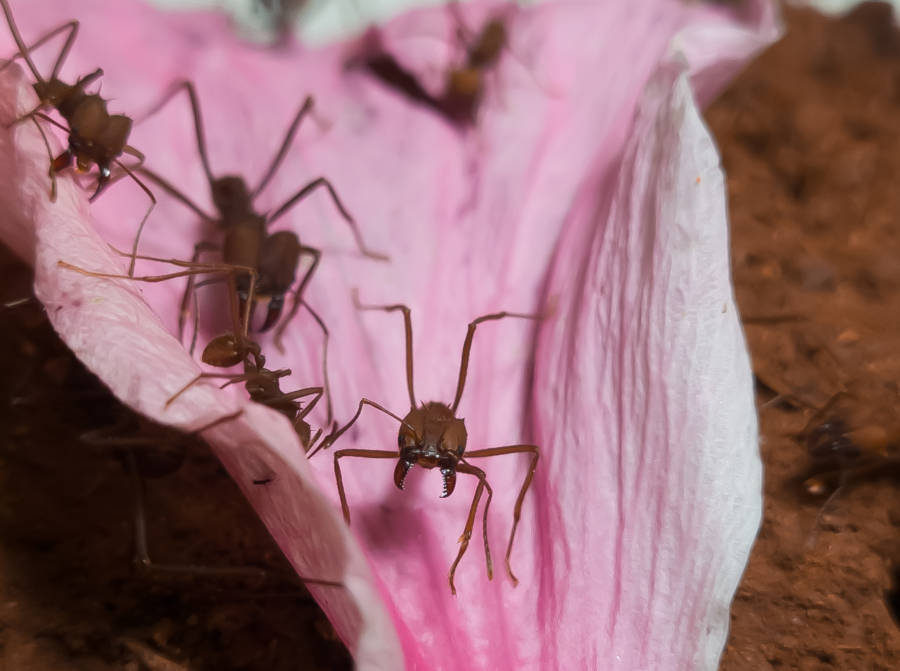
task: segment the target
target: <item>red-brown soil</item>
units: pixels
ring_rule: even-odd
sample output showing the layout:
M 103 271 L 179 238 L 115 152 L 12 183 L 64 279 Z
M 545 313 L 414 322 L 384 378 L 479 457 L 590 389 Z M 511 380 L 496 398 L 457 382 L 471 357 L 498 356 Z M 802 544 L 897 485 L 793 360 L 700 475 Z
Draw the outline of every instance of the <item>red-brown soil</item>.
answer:
M 174 474 L 147 480 L 146 508 L 150 557 L 160 563 L 263 568 L 268 577 L 161 575 L 132 567 L 135 486 L 117 449 L 87 445 L 78 439 L 87 432 L 114 425 L 128 413 L 92 375 L 87 373 L 56 336 L 38 305 L 31 304 L 3 311 L 0 332 L 0 669 L 14 671 L 154 671 L 351 669 L 352 663 L 321 611 L 302 586 L 243 496 L 202 442 L 191 445 L 184 463 Z M 0 302 L 30 295 L 30 273 L 4 249 L 0 249 Z
M 734 277 L 758 383 L 765 480 L 764 523 L 732 610 L 731 635 L 721 667 L 725 671 L 784 669 L 900 670 L 900 627 L 892 618 L 886 600 L 892 573 L 900 568 L 900 448 L 900 188 L 900 35 L 892 25 L 885 5 L 863 5 L 844 20 L 827 19 L 809 10 L 787 12 L 787 35 L 747 69 L 707 112 L 707 119 L 723 153 L 730 197 Z M 845 470 L 846 485 L 826 504 L 827 497 L 841 481 L 838 473 L 802 482 L 812 464 L 803 440 L 797 438 L 810 420 L 819 424 L 830 417 L 846 425 L 826 447 L 849 454 L 845 468 L 871 459 L 874 473 Z M 843 390 L 832 414 L 813 416 Z

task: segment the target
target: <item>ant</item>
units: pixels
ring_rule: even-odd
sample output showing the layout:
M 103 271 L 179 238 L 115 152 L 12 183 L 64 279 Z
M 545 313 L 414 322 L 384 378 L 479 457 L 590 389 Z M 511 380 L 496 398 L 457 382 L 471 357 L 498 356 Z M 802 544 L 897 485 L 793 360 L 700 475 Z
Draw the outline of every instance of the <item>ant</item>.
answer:
M 324 394 L 328 412 L 326 424 L 332 423 L 332 403 L 328 392 L 327 359 L 328 332 L 320 317 L 305 301 L 301 301 L 325 333 L 325 353 L 323 357 L 324 387 L 311 387 L 286 394 L 280 391 L 278 380 L 292 373 L 289 369 L 271 371 L 265 368 L 265 359 L 258 344 L 248 337 L 248 326 L 257 278 L 256 271 L 250 268 L 225 264 L 206 264 L 145 256 L 139 256 L 140 259 L 169 263 L 187 269 L 169 274 L 132 277 L 119 274 L 90 271 L 60 260 L 57 265 L 87 276 L 111 279 L 123 279 L 155 283 L 186 276 L 191 277 L 201 274 L 225 273 L 233 285 L 235 275 L 247 277 L 248 298 L 239 309 L 236 291 L 229 291 L 233 331 L 215 337 L 205 348 L 202 357 L 203 363 L 224 368 L 244 363 L 244 375 L 202 373 L 195 377 L 167 401 L 166 408 L 189 388 L 203 378 L 227 378 L 226 386 L 243 381 L 252 400 L 271 406 L 289 418 L 307 450 L 314 446 L 321 435 L 321 430 L 313 437 L 305 418 Z M 314 400 L 301 410 L 294 400 L 315 394 Z M 126 254 L 113 248 L 120 255 Z
M 411 410 L 402 418 L 367 398 L 361 399 L 355 415 L 346 425 L 323 441 L 322 448 L 328 448 L 356 422 L 366 404 L 390 416 L 400 423 L 398 438 L 399 452 L 386 450 L 342 449 L 334 452 L 334 469 L 343 515 L 349 526 L 350 516 L 339 462 L 342 457 L 355 457 L 373 459 L 399 459 L 394 472 L 394 484 L 402 491 L 409 470 L 415 465 L 428 469 L 439 468 L 443 479 L 442 499 L 448 497 L 455 491 L 457 472 L 475 476 L 478 482 L 456 558 L 451 566 L 448 578 L 452 594 L 457 594 L 454 582 L 455 571 L 468 546 L 481 496 L 486 489 L 487 497 L 483 512 L 483 536 L 488 578 L 494 578 L 488 538 L 487 525 L 488 511 L 493 492 L 487 481 L 485 472 L 469 463 L 466 458 L 481 458 L 518 453 L 531 454 L 531 462 L 515 504 L 514 519 L 505 557 L 507 571 L 514 584 L 519 583 L 510 566 L 510 557 L 524 498 L 533 479 L 539 457 L 539 448 L 534 445 L 518 444 L 466 452 L 467 433 L 463 419 L 456 416 L 465 385 L 471 347 L 477 325 L 510 317 L 537 320 L 543 319 L 544 315 L 538 315 L 503 312 L 484 315 L 469 323 L 463 347 L 456 393 L 451 405 L 434 401 L 417 405 L 413 382 L 412 330 L 410 309 L 404 305 L 362 305 L 354 291 L 354 303 L 358 310 L 401 311 L 404 319 L 406 351 L 406 378 Z
M 149 188 L 118 158 L 125 153 L 137 159 L 138 167 L 146 160 L 141 152 L 127 144 L 133 121 L 125 115 L 109 115 L 105 101 L 99 94 L 86 94 L 86 87 L 104 75 L 100 67 L 69 85 L 60 80 L 58 74 L 77 36 L 79 21 L 72 20 L 50 31 L 30 46 L 26 46 L 13 17 L 8 0 L 0 0 L 10 31 L 18 48 L 18 53 L 0 67 L 0 72 L 21 56 L 36 80 L 32 86 L 39 100 L 37 106 L 11 122 L 9 127 L 30 119 L 35 123 L 51 160 L 49 174 L 51 180 L 50 201 L 55 202 L 57 195 L 56 174 L 74 166 L 79 172 L 87 172 L 94 163 L 99 171 L 96 189 L 89 199 L 92 203 L 107 186 L 124 176 L 130 177 L 147 195 L 151 204 L 141 221 L 134 241 L 128 275 L 133 273 L 140 236 L 147 219 L 157 202 Z M 56 36 L 67 31 L 67 36 L 48 78 L 43 77 L 32 60 L 30 53 Z M 68 147 L 54 159 L 46 134 L 37 119 L 45 120 L 68 134 Z M 43 112 L 48 109 L 55 109 L 69 126 L 62 125 Z M 111 167 L 114 163 L 123 173 L 113 178 Z
M 235 337 L 232 333 L 226 333 L 211 340 L 204 350 L 202 360 L 209 365 L 226 368 L 242 361 L 244 366 L 244 374 L 200 373 L 166 401 L 166 408 L 188 389 L 203 379 L 227 379 L 222 388 L 243 381 L 251 400 L 273 408 L 287 417 L 307 453 L 315 449 L 322 434 L 321 428 L 312 436 L 310 425 L 304 420 L 325 394 L 328 416 L 325 424 L 332 424 L 332 413 L 330 397 L 327 393 L 327 377 L 324 386 L 309 387 L 287 393 L 281 390 L 279 380 L 291 374 L 291 369 L 270 370 L 265 367 L 265 357 L 261 354 L 258 344 L 252 341 Z M 302 409 L 297 400 L 309 396 L 314 398 Z M 268 484 L 267 480 L 259 480 L 253 484 Z M 318 321 L 318 316 L 304 303 Z
M 508 43 L 508 35 L 505 20 L 499 17 L 491 18 L 475 36 L 466 27 L 456 2 L 452 2 L 453 14 L 458 25 L 457 36 L 464 45 L 466 55 L 462 63 L 448 69 L 443 90 L 437 95 L 430 94 L 413 74 L 380 47 L 376 36 L 370 36 L 372 54 L 365 59 L 365 67 L 377 78 L 414 101 L 433 110 L 453 124 L 464 126 L 474 124 L 477 111 L 484 96 L 486 73 L 497 65 L 501 55 Z
M 301 122 L 313 109 L 313 98 L 307 97 L 292 121 L 276 154 L 257 187 L 251 191 L 242 177 L 234 175 L 214 177 L 210 166 L 199 102 L 194 85 L 189 81 L 181 81 L 147 114 L 154 114 L 183 89 L 187 95 L 191 106 L 198 151 L 218 217 L 207 214 L 186 195 L 159 175 L 146 168 L 141 167 L 141 173 L 210 224 L 216 225 L 225 235 L 221 248 L 225 264 L 253 268 L 257 274 L 256 298 L 269 297 L 265 320 L 259 331 L 267 331 L 281 321 L 275 333 L 275 345 L 283 351 L 281 340 L 286 327 L 300 307 L 303 293 L 320 261 L 321 253 L 318 249 L 301 244 L 297 235 L 289 230 L 270 234 L 267 229 L 295 205 L 321 186 L 326 189 L 342 218 L 349 224 L 361 253 L 369 258 L 386 261 L 389 257 L 371 251 L 365 246 L 355 221 L 343 205 L 331 183 L 323 177 L 312 180 L 272 212 L 261 214 L 254 209 L 253 202 L 269 183 L 286 155 Z M 281 319 L 285 296 L 293 285 L 300 259 L 309 256 L 312 261 L 293 293 L 293 305 L 285 318 Z M 190 278 L 184 294 L 179 322 L 179 334 L 183 334 L 184 320 L 194 286 Z M 236 290 L 242 303 L 247 301 L 250 294 L 246 275 L 236 279 Z M 220 245 L 202 240 L 195 245 L 193 261 L 197 261 L 201 252 L 218 250 Z
M 812 417 L 799 436 L 804 440 L 811 463 L 802 479 L 802 486 L 807 493 L 813 496 L 830 494 L 824 509 L 844 487 L 881 477 L 900 476 L 900 455 L 888 452 L 885 432 L 882 428 L 873 426 L 851 427 L 846 417 L 853 413 L 853 407 L 858 401 L 852 394 L 844 391 L 836 393 L 825 406 Z
M 505 20 L 499 17 L 490 18 L 475 36 L 466 28 L 457 3 L 453 2 L 451 6 L 458 24 L 457 35 L 465 46 L 466 56 L 462 64 L 449 70 L 447 74 L 444 90 L 440 98 L 440 104 L 448 118 L 461 124 L 469 124 L 474 123 L 477 110 L 483 98 L 485 89 L 485 74 L 498 64 L 502 53 L 508 46 L 508 35 Z
M 291 374 L 291 369 L 270 370 L 266 368 L 266 360 L 258 343 L 248 337 L 249 309 L 252 305 L 254 285 L 251 280 L 249 298 L 243 305 L 246 319 L 239 318 L 234 292 L 230 293 L 232 304 L 232 331 L 216 336 L 205 347 L 201 357 L 204 363 L 221 368 L 228 368 L 243 363 L 244 374 L 200 373 L 166 401 L 165 407 L 169 406 L 183 393 L 203 379 L 227 379 L 222 388 L 243 381 L 251 400 L 273 408 L 289 419 L 306 452 L 316 447 L 322 432 L 320 428 L 313 437 L 310 425 L 304 420 L 324 395 L 326 399 L 327 416 L 326 425 L 332 424 L 332 406 L 328 381 L 327 353 L 329 333 L 320 316 L 301 298 L 301 303 L 319 325 L 325 336 L 323 359 L 324 386 L 310 387 L 286 393 L 281 390 L 279 380 Z M 314 396 L 305 408 L 301 408 L 297 400 L 308 396 Z

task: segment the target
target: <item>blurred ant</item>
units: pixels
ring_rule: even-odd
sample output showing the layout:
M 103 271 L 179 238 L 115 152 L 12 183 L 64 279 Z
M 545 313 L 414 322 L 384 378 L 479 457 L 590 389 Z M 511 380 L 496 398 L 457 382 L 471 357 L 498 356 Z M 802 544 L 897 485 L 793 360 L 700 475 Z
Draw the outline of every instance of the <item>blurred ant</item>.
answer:
M 808 548 L 814 545 L 818 528 L 826 512 L 841 493 L 860 484 L 893 477 L 900 484 L 900 456 L 890 444 L 884 427 L 871 424 L 863 425 L 849 419 L 859 404 L 859 400 L 847 392 L 843 391 L 834 395 L 828 403 L 810 419 L 803 431 L 795 437 L 805 442 L 810 465 L 792 482 L 799 483 L 804 493 L 812 497 L 828 496 L 818 510 L 812 533 L 807 541 Z
M 450 68 L 446 76 L 445 87 L 440 97 L 440 104 L 446 116 L 457 123 L 465 125 L 474 123 L 477 111 L 484 96 L 486 74 L 496 67 L 503 52 L 508 47 L 508 34 L 505 19 L 498 17 L 493 17 L 486 22 L 478 33 L 473 35 L 466 27 L 457 2 L 451 2 L 450 6 L 458 24 L 457 35 L 465 47 L 466 55 L 464 60 L 460 65 Z
M 342 449 L 334 452 L 334 467 L 337 487 L 345 520 L 350 524 L 350 514 L 343 483 L 339 460 L 344 457 L 375 459 L 399 459 L 394 472 L 394 484 L 402 491 L 409 470 L 415 465 L 428 469 L 439 468 L 443 479 L 442 499 L 450 496 L 455 490 L 457 471 L 477 477 L 478 483 L 460 542 L 460 549 L 448 575 L 451 592 L 455 595 L 454 575 L 458 564 L 467 550 L 481 496 L 486 489 L 487 497 L 483 512 L 483 536 L 488 577 L 492 580 L 493 570 L 487 531 L 488 510 L 493 493 L 484 471 L 468 463 L 467 458 L 480 458 L 519 453 L 531 454 L 531 461 L 514 507 L 514 519 L 505 557 L 507 571 L 514 584 L 519 583 L 510 566 L 510 557 L 524 498 L 531 484 L 539 457 L 539 448 L 534 445 L 519 444 L 466 452 L 467 433 L 463 419 L 456 416 L 465 385 L 471 347 L 476 328 L 481 323 L 511 317 L 534 320 L 542 319 L 543 315 L 502 312 L 482 316 L 469 323 L 462 353 L 456 393 L 452 405 L 434 401 L 417 405 L 413 382 L 412 330 L 410 310 L 406 305 L 390 305 L 378 306 L 362 305 L 354 291 L 354 303 L 358 310 L 401 311 L 404 319 L 406 350 L 406 378 L 411 410 L 402 418 L 366 397 L 360 400 L 356 413 L 346 425 L 322 442 L 322 448 L 329 448 L 358 420 L 364 405 L 369 405 L 400 422 L 398 438 L 399 452 L 386 450 Z
M 450 7 L 457 25 L 456 35 L 465 48 L 465 57 L 462 62 L 447 69 L 443 90 L 437 95 L 430 94 L 418 80 L 416 76 L 383 49 L 375 33 L 370 34 L 367 50 L 371 54 L 363 59 L 366 68 L 377 78 L 390 87 L 401 92 L 410 99 L 436 112 L 454 125 L 467 126 L 474 124 L 478 109 L 484 97 L 486 74 L 496 67 L 503 52 L 508 47 L 508 34 L 505 18 L 493 17 L 485 23 L 477 34 L 473 34 L 466 26 L 456 2 L 451 2 Z
M 13 17 L 8 0 L 0 0 L 9 28 L 18 48 L 18 53 L 0 67 L 1 72 L 17 58 L 23 58 L 36 81 L 32 85 L 39 101 L 37 106 L 11 122 L 7 127 L 29 120 L 33 121 L 41 136 L 51 160 L 49 174 L 51 181 L 50 200 L 55 202 L 57 195 L 56 174 L 74 166 L 80 172 L 87 172 L 92 165 L 97 165 L 99 172 L 96 189 L 89 199 L 92 203 L 108 185 L 128 175 L 149 197 L 151 204 L 141 221 L 134 241 L 128 274 L 133 274 L 139 240 L 144 226 L 156 203 L 153 192 L 118 158 L 125 153 L 137 159 L 136 168 L 146 159 L 141 152 L 127 144 L 133 121 L 125 115 L 109 115 L 106 102 L 99 94 L 87 94 L 85 88 L 103 75 L 103 70 L 99 68 L 70 85 L 60 81 L 58 74 L 75 40 L 79 26 L 78 20 L 70 21 L 52 30 L 30 46 L 26 46 Z M 34 64 L 30 53 L 64 31 L 68 34 L 55 62 L 49 78 L 45 79 Z M 59 128 L 68 134 L 68 147 L 54 159 L 46 134 L 37 119 L 43 120 Z M 52 108 L 56 110 L 69 126 L 64 126 L 42 112 Z M 111 167 L 114 163 L 123 173 L 113 178 Z
M 799 436 L 804 441 L 810 461 L 809 467 L 801 479 L 804 491 L 813 496 L 830 495 L 827 504 L 846 486 L 862 482 L 900 474 L 900 456 L 890 444 L 884 427 L 872 426 L 851 426 L 848 419 L 859 402 L 852 394 L 843 391 L 834 395 L 826 405 L 812 417 Z

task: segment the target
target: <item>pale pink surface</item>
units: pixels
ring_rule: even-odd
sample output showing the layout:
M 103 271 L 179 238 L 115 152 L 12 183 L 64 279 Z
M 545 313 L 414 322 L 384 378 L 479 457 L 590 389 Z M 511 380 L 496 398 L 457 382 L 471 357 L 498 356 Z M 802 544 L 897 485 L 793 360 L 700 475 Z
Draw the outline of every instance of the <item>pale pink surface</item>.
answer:
M 697 113 L 687 76 L 707 100 L 746 56 L 774 37 L 773 18 L 759 5 L 739 24 L 728 13 L 671 1 L 563 2 L 511 17 L 514 57 L 505 56 L 477 131 L 464 135 L 361 74 L 341 71 L 347 48 L 275 54 L 241 46 L 226 33 L 224 21 L 204 16 L 165 17 L 133 2 L 80 1 L 82 33 L 63 74 L 71 78 L 102 64 L 111 110 L 141 114 L 175 78 L 190 77 L 199 87 L 214 172 L 240 171 L 255 183 L 306 92 L 330 126 L 305 125 L 280 173 L 258 202 L 273 208 L 307 180 L 324 174 L 334 182 L 372 248 L 391 253 L 390 265 L 362 259 L 326 197 L 317 194 L 280 222 L 326 253 L 307 297 L 332 329 L 331 378 L 338 417 L 347 418 L 363 394 L 403 414 L 407 410 L 400 315 L 355 312 L 349 290 L 358 286 L 365 302 L 405 302 L 413 309 L 418 399 L 451 401 L 466 322 L 487 311 L 538 309 L 547 298 L 556 301 L 556 316 L 539 326 L 514 320 L 483 325 L 476 337 L 467 389 L 460 408 L 468 426 L 470 450 L 525 441 L 541 445 L 542 459 L 525 507 L 512 563 L 522 583 L 514 589 L 503 571 L 502 558 L 525 457 L 480 459 L 495 490 L 489 522 L 497 579 L 487 582 L 479 525 L 457 575 L 458 597 L 451 597 L 446 578 L 475 484 L 461 475 L 454 496 L 440 501 L 439 473 L 413 470 L 402 493 L 392 486 L 393 461 L 343 460 L 356 544 L 341 522 L 329 454 L 307 463 L 286 421 L 264 408 L 247 406 L 238 391 L 199 387 L 164 413 L 163 401 L 195 373 L 196 366 L 172 337 L 182 283 L 142 285 L 83 277 L 54 267 L 58 258 L 99 270 L 123 268 L 100 240 L 127 247 L 146 201 L 133 184 L 116 185 L 90 208 L 67 177 L 55 206 L 46 200 L 46 157 L 31 125 L 2 136 L 6 155 L 0 235 L 27 256 L 31 222 L 37 231 L 37 290 L 62 337 L 126 402 L 153 418 L 190 428 L 245 404 L 245 417 L 206 435 L 301 575 L 344 579 L 348 590 L 313 590 L 363 668 L 395 668 L 442 669 L 713 669 L 724 641 L 730 602 L 760 518 L 760 474 L 749 366 L 730 288 L 724 191 L 715 148 Z M 148 154 L 148 164 L 204 204 L 209 202 L 183 99 L 134 129 L 133 144 Z M 438 10 L 404 16 L 385 29 L 384 42 L 411 67 L 432 78 L 454 49 L 450 15 Z M 161 194 L 141 247 L 144 253 L 185 259 L 204 232 L 189 212 Z M 290 331 L 284 357 L 268 346 L 271 364 L 295 370 L 284 389 L 318 383 L 321 337 L 301 315 Z M 396 444 L 396 423 L 369 409 L 340 445 L 389 450 Z M 13 7 L 27 40 L 67 17 L 54 10 L 69 3 L 36 0 Z M 4 78 L 3 119 L 34 103 L 9 75 Z M 272 472 L 277 479 L 264 488 L 249 483 Z M 217 294 L 205 295 L 207 319 Z M 141 291 L 159 319 L 136 297 Z

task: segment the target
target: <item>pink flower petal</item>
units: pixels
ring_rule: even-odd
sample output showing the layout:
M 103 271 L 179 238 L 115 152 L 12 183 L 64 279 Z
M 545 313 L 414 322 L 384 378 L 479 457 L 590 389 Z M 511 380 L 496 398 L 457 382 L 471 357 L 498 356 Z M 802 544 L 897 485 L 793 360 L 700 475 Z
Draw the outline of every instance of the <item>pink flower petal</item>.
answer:
M 714 668 L 723 644 L 730 601 L 758 524 L 761 502 L 750 372 L 729 281 L 724 192 L 717 154 L 696 110 L 687 77 L 707 100 L 745 58 L 775 36 L 771 13 L 751 3 L 741 23 L 728 11 L 679 2 L 560 3 L 510 15 L 512 43 L 493 82 L 477 130 L 463 134 L 360 72 L 343 72 L 348 47 L 274 53 L 245 47 L 229 36 L 221 18 L 161 15 L 133 2 L 81 1 L 82 32 L 63 73 L 71 79 L 102 64 L 111 111 L 139 115 L 175 80 L 188 76 L 198 85 L 214 172 L 259 178 L 304 95 L 311 92 L 327 125 L 305 124 L 281 170 L 258 204 L 272 209 L 313 177 L 327 175 L 358 220 L 369 247 L 391 253 L 390 265 L 359 257 L 349 231 L 323 193 L 312 197 L 274 227 L 293 229 L 325 255 L 306 297 L 331 327 L 331 378 L 338 417 L 348 418 L 363 394 L 402 414 L 407 410 L 401 318 L 352 308 L 350 289 L 358 286 L 366 303 L 405 302 L 413 309 L 417 399 L 451 401 L 467 321 L 496 310 L 535 311 L 554 301 L 557 313 L 539 325 L 512 319 L 479 327 L 460 411 L 467 421 L 469 450 L 521 442 L 540 444 L 542 456 L 511 559 L 522 584 L 515 589 L 503 572 L 503 553 L 526 458 L 506 456 L 482 460 L 495 492 L 489 522 L 497 579 L 487 582 L 479 522 L 451 596 L 446 579 L 475 485 L 461 475 L 454 496 L 440 501 L 440 473 L 413 469 L 403 493 L 393 487 L 393 461 L 342 460 L 353 525 L 349 533 L 340 518 L 330 456 L 306 460 L 285 418 L 244 400 L 239 390 L 199 386 L 166 411 L 163 402 L 197 372 L 196 365 L 172 336 L 182 287 L 178 282 L 147 285 L 93 278 L 57 268 L 57 260 L 115 273 L 124 267 L 102 240 L 127 248 L 147 202 L 128 182 L 113 187 L 90 208 L 70 177 L 62 178 L 58 203 L 47 202 L 46 153 L 30 123 L 0 135 L 6 157 L 0 236 L 26 257 L 34 246 L 38 294 L 67 344 L 127 403 L 154 419 L 189 428 L 244 406 L 244 416 L 205 435 L 301 575 L 344 580 L 347 590 L 313 589 L 362 669 L 424 669 L 561 669 Z M 207 208 L 209 202 L 184 99 L 137 126 L 131 138 L 153 167 Z M 428 81 L 454 56 L 454 25 L 447 11 L 408 14 L 385 27 L 383 39 L 393 52 Z M 140 249 L 147 254 L 188 259 L 196 241 L 209 234 L 184 207 L 161 195 Z M 300 317 L 288 333 L 284 357 L 263 339 L 272 365 L 294 369 L 286 389 L 320 382 L 321 335 Z M 368 409 L 339 446 L 390 450 L 396 443 L 396 422 Z M 14 7 L 27 40 L 62 20 L 59 0 L 34 0 Z M 3 119 L 34 104 L 34 98 L 10 69 L 2 78 Z M 209 290 L 201 298 L 204 317 L 222 309 L 221 296 Z M 476 6 L 468 13 L 474 26 L 488 9 Z M 263 488 L 250 483 L 272 473 L 276 480 Z

